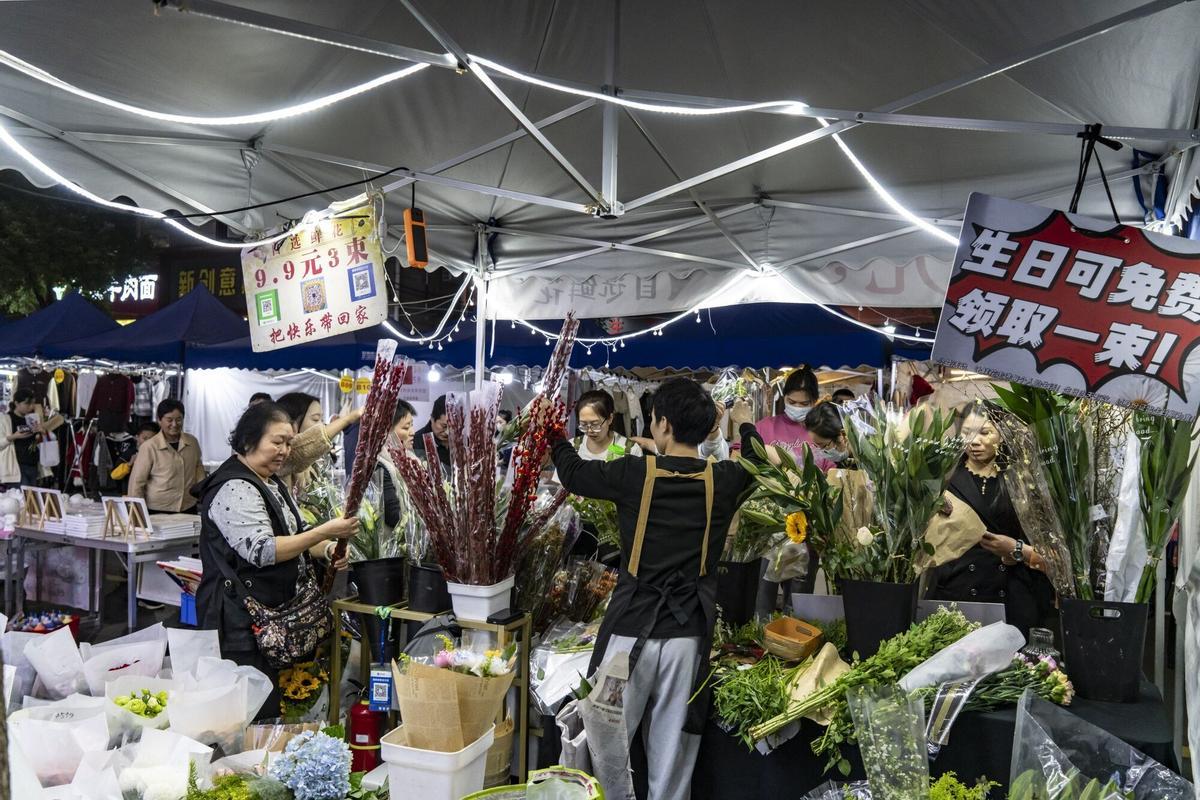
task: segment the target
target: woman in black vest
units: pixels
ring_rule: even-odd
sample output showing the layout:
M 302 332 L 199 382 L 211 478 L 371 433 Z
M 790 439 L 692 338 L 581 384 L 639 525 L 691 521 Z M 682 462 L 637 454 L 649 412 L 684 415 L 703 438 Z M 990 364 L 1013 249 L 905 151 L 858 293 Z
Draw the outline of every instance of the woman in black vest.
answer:
M 200 500 L 202 527 L 199 549 L 204 573 L 197 593 L 198 627 L 218 630 L 222 656 L 239 664 L 253 666 L 271 678 L 276 687 L 260 711 L 259 720 L 279 716 L 278 671 L 270 666 L 257 648 L 250 617 L 231 582 L 224 577 L 230 568 L 243 583 L 247 594 L 267 607 L 277 607 L 294 598 L 302 569 L 315 569 L 314 559 L 328 560 L 337 541 L 355 536 L 358 520 L 334 519 L 306 531 L 294 501 L 275 474 L 287 458 L 294 431 L 288 415 L 276 404 L 266 402 L 253 405 L 244 412 L 229 441 L 235 454 L 192 491 Z M 345 568 L 344 558 L 336 566 Z

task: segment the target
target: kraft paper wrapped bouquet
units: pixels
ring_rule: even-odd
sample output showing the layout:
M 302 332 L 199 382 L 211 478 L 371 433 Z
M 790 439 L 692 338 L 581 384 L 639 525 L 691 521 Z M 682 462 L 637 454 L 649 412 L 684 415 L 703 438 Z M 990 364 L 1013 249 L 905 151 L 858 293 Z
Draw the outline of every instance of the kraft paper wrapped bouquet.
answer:
M 457 647 L 448 639 L 443 637 L 444 648 L 428 664 L 405 656 L 392 664 L 394 684 L 408 747 L 441 752 L 457 752 L 476 741 L 492 727 L 501 708 L 504 698 L 514 679 L 515 644 L 502 651 L 477 652 Z

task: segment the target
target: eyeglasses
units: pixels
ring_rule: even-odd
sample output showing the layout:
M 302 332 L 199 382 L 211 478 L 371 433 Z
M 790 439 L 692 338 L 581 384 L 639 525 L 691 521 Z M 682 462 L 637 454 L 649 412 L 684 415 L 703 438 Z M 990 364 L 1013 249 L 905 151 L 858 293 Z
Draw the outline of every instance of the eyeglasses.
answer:
M 578 427 L 580 430 L 588 432 L 601 430 L 606 423 L 602 421 L 595 422 L 579 422 Z

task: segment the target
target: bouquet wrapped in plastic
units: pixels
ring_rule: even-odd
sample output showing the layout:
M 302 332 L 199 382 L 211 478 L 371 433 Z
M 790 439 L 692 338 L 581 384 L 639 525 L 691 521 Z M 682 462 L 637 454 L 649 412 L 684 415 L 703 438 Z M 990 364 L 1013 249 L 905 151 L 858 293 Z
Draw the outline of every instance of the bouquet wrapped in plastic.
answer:
M 872 795 L 877 800 L 919 800 L 929 797 L 929 771 L 924 732 L 925 727 L 923 702 L 897 687 L 877 687 L 861 686 L 848 691 L 847 697 Z
M 1010 800 L 1054 800 L 1085 797 L 1091 800 L 1190 800 L 1196 795 L 1191 783 L 1114 736 L 1027 690 L 1018 707 L 1009 796 Z

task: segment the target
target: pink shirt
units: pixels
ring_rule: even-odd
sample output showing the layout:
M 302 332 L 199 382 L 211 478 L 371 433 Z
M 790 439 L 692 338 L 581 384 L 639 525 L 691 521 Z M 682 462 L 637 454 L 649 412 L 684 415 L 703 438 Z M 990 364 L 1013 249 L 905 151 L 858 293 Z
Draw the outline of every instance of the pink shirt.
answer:
M 789 450 L 798 463 L 802 460 L 804 447 L 812 448 L 811 437 L 805 425 L 792 421 L 785 415 L 775 415 L 759 421 L 755 426 L 766 444 L 778 446 Z M 819 455 L 814 451 L 814 462 L 823 472 L 836 465 Z

